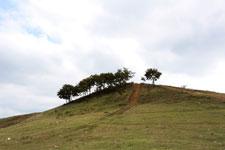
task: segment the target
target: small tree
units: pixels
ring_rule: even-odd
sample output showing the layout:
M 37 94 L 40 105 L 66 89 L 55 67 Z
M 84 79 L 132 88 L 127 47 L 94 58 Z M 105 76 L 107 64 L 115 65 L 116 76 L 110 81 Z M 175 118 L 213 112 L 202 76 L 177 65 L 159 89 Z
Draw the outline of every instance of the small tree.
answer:
M 74 92 L 74 87 L 72 85 L 66 84 L 64 85 L 63 86 L 60 90 L 59 90 L 57 94 L 59 98 L 64 99 L 69 102 L 72 100 L 72 96 L 78 95 L 75 93 L 74 94 L 75 90 Z
M 116 86 L 121 86 L 126 84 L 127 82 L 128 81 L 133 77 L 135 73 L 131 71 L 126 68 L 122 68 L 124 69 L 118 69 L 118 71 L 114 74 L 115 78 L 115 82 Z
M 146 81 L 145 77 L 141 77 L 141 79 L 144 83 Z
M 156 69 L 152 68 L 148 69 L 147 69 L 145 74 L 146 80 L 152 80 L 152 83 L 154 86 L 155 82 L 156 81 L 160 78 L 160 76 L 163 74 Z

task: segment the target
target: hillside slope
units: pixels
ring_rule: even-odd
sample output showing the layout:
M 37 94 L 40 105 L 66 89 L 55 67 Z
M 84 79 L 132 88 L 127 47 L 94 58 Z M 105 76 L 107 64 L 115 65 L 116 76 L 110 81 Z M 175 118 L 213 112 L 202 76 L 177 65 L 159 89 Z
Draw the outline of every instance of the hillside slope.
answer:
M 122 90 L 111 92 L 105 92 L 91 95 L 74 102 L 42 113 L 25 116 L 21 116 L 10 118 L 0 120 L 0 150 L 52 150 L 57 149 L 61 150 L 90 149 L 131 149 L 178 150 L 188 150 L 193 149 L 198 150 L 224 150 L 225 146 L 225 95 L 211 92 L 182 89 L 168 86 L 157 86 L 153 87 L 148 85 L 141 85 L 136 84 L 129 86 Z

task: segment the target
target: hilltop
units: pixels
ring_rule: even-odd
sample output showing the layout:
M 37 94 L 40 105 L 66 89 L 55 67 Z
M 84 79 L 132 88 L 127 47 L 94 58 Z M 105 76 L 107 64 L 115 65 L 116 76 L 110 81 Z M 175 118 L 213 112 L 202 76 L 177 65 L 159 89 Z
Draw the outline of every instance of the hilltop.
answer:
M 94 93 L 67 104 L 61 106 L 44 112 L 12 117 L 0 120 L 0 150 L 52 150 L 57 149 L 61 150 L 88 149 L 147 149 L 162 150 L 166 149 L 179 150 L 201 149 L 208 150 L 223 150 L 225 146 L 225 94 L 166 86 L 153 86 L 145 84 L 130 84 L 123 88 L 111 90 L 107 90 Z

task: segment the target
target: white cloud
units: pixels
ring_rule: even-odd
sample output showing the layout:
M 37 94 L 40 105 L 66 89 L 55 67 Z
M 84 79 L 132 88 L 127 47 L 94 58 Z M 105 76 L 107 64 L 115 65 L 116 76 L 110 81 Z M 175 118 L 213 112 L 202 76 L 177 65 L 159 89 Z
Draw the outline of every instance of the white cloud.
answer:
M 30 112 L 36 111 L 37 112 L 47 108 L 49 109 L 60 104 L 60 101 L 56 101 L 55 98 L 56 97 L 46 96 L 42 96 L 45 94 L 42 94 L 36 95 L 34 89 L 35 91 L 34 87 L 30 86 L 26 86 L 11 84 L 1 84 L 0 87 L 1 91 L 0 92 L 0 97 L 1 101 L 0 102 L 0 106 L 1 110 L 0 117 L 2 117 L 10 115 L 16 115 L 25 113 Z
M 90 74 L 107 71 L 114 71 L 120 67 L 128 67 L 137 73 L 134 80 L 138 82 L 147 67 L 158 67 L 163 73 L 160 83 L 180 86 L 185 85 L 192 88 L 197 88 L 225 92 L 221 84 L 225 79 L 223 70 L 225 54 L 224 48 L 225 30 L 225 2 L 221 0 L 209 1 L 197 0 L 168 0 L 167 2 L 160 0 L 141 0 L 141 1 L 129 0 L 120 1 L 110 0 L 106 1 L 100 0 L 24 0 L 16 3 L 16 7 L 8 10 L 0 10 L 0 70 L 1 74 L 0 83 L 0 107 L 5 108 L 3 113 L 1 108 L 0 116 L 6 116 L 21 113 L 43 110 L 64 103 L 56 98 L 56 93 L 62 84 L 67 83 L 76 83 L 82 78 Z

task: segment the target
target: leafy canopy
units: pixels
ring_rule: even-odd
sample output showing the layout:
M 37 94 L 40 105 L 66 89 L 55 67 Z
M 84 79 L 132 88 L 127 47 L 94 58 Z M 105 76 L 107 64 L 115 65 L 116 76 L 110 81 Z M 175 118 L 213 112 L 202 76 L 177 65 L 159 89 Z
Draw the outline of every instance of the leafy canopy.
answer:
M 122 68 L 124 69 L 118 69 L 116 73 L 112 73 L 108 72 L 109 73 L 103 73 L 92 75 L 82 80 L 76 85 L 75 86 L 67 84 L 63 85 L 63 87 L 59 90 L 58 94 L 57 94 L 59 98 L 68 100 L 70 102 L 72 98 L 73 97 L 77 96 L 86 95 L 90 93 L 94 90 L 95 91 L 99 91 L 103 90 L 107 88 L 113 88 L 117 86 L 121 86 L 126 84 L 134 75 L 134 73 L 130 71 L 126 68 Z
M 152 83 L 154 86 L 155 82 L 156 81 L 160 78 L 160 76 L 163 74 L 156 69 L 154 68 L 150 68 L 146 70 L 145 74 L 146 80 L 152 80 Z M 142 80 L 144 80 L 143 77 Z

